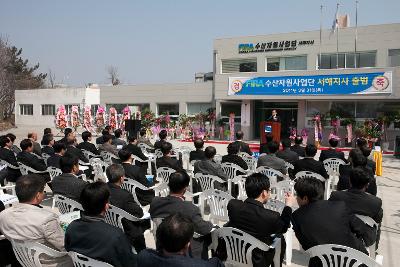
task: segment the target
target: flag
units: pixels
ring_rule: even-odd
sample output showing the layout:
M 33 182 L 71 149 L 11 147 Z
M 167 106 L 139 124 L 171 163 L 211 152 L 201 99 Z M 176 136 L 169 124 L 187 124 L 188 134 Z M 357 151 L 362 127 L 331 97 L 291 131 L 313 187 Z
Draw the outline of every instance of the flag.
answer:
M 337 21 L 337 27 L 340 28 L 340 29 L 349 27 L 350 23 L 350 19 L 348 14 L 344 14 L 346 15 L 339 15 Z
M 338 16 L 339 4 L 337 4 L 337 7 L 335 15 L 333 22 L 331 31 L 331 35 L 336 32 L 336 31 L 339 26 L 338 21 L 339 23 Z

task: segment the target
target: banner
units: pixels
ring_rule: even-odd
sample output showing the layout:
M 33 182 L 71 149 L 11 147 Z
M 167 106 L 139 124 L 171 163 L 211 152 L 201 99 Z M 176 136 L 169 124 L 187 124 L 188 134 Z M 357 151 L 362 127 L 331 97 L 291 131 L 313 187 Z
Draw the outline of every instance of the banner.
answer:
M 388 94 L 392 93 L 392 72 L 376 72 L 372 73 L 365 73 L 343 74 L 333 75 L 291 76 L 269 77 L 229 77 L 229 84 L 228 95 L 338 95 L 361 94 Z

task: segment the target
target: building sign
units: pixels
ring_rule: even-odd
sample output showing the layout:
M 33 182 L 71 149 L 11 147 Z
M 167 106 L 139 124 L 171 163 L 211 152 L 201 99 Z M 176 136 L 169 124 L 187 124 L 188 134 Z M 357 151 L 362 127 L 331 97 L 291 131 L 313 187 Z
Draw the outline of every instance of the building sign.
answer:
M 335 75 L 290 76 L 270 77 L 229 77 L 229 84 L 228 95 L 290 95 L 337 95 L 360 94 L 390 94 L 392 91 L 392 72 L 376 72 L 372 73 L 339 74 Z
M 297 50 L 297 47 L 313 45 L 314 44 L 314 40 L 288 40 L 284 41 L 275 41 L 271 42 L 253 43 L 239 44 L 238 48 L 239 54 L 246 53 L 258 53 L 262 52 L 285 51 Z

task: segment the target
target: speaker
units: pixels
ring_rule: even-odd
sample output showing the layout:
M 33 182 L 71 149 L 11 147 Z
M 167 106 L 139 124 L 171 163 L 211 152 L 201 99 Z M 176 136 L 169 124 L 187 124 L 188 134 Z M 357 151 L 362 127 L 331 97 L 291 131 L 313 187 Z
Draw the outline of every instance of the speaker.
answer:
M 127 137 L 129 137 L 133 136 L 137 137 L 141 127 L 141 120 L 135 120 L 127 119 L 129 120 L 125 120 L 125 129 L 127 132 Z

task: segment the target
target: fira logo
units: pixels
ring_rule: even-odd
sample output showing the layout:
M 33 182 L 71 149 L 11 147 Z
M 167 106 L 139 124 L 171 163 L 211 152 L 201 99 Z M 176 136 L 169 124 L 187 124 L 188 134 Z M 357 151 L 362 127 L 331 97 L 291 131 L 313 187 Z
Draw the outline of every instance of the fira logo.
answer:
M 251 43 L 247 44 L 239 44 L 239 53 L 246 53 L 253 52 L 254 50 L 254 45 Z

